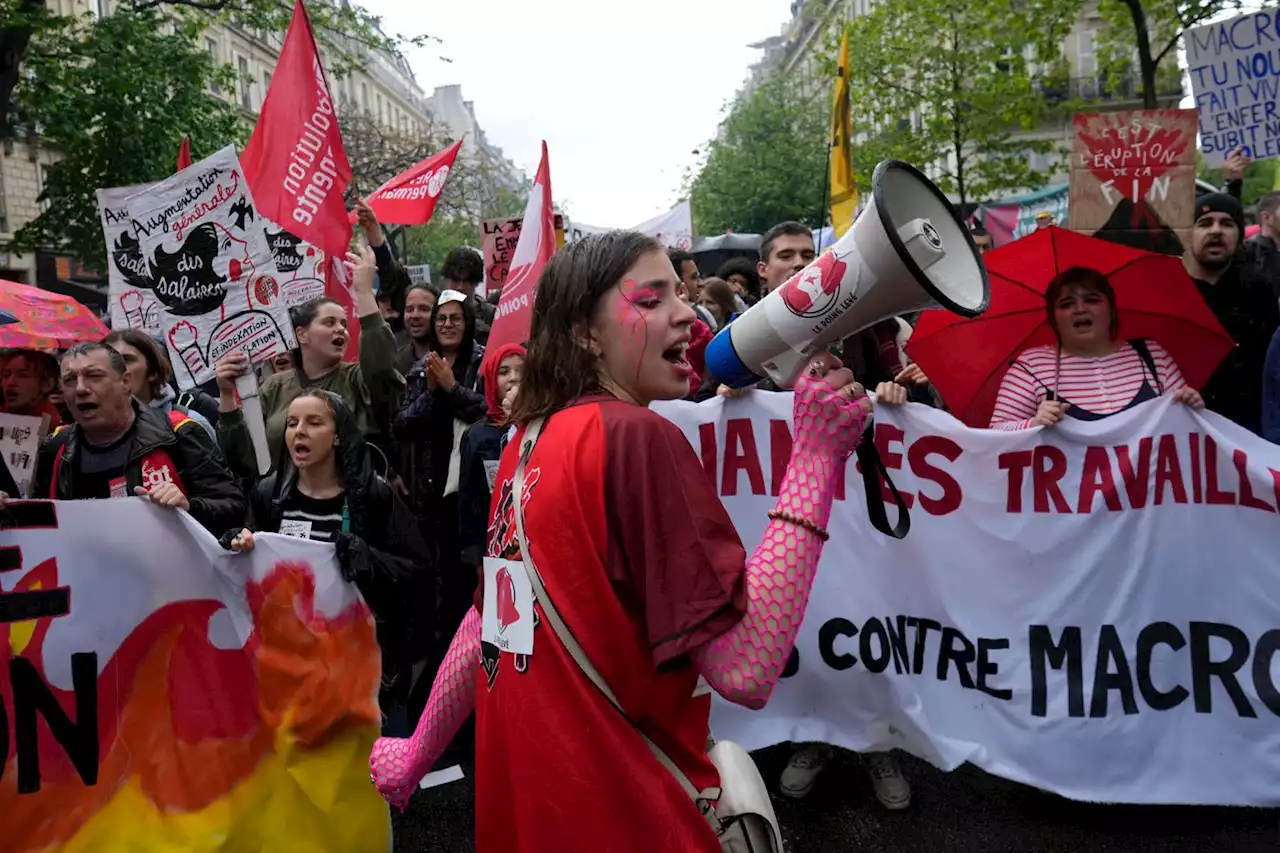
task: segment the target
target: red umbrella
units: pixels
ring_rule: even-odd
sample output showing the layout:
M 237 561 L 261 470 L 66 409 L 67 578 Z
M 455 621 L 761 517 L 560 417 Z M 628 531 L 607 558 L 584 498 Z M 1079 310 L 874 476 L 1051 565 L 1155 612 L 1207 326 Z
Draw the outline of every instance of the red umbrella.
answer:
M 95 313 L 70 297 L 10 281 L 0 280 L 0 310 L 16 317 L 16 322 L 0 326 L 0 348 L 63 349 L 83 341 L 101 341 L 110 332 Z
M 1236 344 L 1203 300 L 1179 257 L 1150 253 L 1053 226 L 1014 241 L 983 256 L 991 284 L 990 308 L 981 316 L 967 320 L 944 310 L 924 311 L 905 349 L 932 381 L 953 414 L 972 427 L 988 427 L 1000 383 L 1009 364 L 1025 349 L 1057 342 L 1046 320 L 1044 293 L 1052 277 L 1072 266 L 1092 267 L 1107 276 L 1115 292 L 1122 339 L 1147 338 L 1155 340 L 1170 353 L 1189 384 L 1199 389 Z

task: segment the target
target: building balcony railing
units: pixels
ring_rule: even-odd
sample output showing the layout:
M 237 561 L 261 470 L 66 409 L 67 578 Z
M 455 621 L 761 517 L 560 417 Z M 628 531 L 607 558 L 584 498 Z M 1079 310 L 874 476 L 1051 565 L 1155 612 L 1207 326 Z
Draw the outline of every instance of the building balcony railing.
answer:
M 1070 78 L 1057 85 L 1043 85 L 1042 90 L 1047 100 L 1054 103 L 1060 103 L 1067 100 L 1079 100 L 1117 103 L 1142 101 L 1142 86 L 1140 77 L 1136 74 L 1125 77 L 1106 77 L 1100 75 Z M 1156 77 L 1156 97 L 1162 100 L 1181 98 L 1183 94 L 1182 78 L 1180 73 L 1158 73 Z

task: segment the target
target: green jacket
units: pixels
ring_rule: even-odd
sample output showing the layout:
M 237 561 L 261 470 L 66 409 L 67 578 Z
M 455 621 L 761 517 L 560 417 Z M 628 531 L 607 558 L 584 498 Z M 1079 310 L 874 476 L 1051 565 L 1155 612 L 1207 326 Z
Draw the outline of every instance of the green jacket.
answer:
M 305 387 L 322 389 L 338 395 L 352 408 L 362 434 L 375 443 L 385 436 L 388 419 L 403 393 L 404 379 L 396 369 L 397 347 L 393 333 L 380 313 L 360 317 L 359 360 L 355 363 L 343 362 L 336 370 L 320 379 L 306 382 Z M 288 407 L 305 389 L 298 370 L 290 370 L 270 376 L 262 385 L 261 396 L 272 469 L 277 470 L 283 446 Z M 241 409 L 220 414 L 217 428 L 218 442 L 232 469 L 239 476 L 256 480 L 258 473 L 252 442 Z

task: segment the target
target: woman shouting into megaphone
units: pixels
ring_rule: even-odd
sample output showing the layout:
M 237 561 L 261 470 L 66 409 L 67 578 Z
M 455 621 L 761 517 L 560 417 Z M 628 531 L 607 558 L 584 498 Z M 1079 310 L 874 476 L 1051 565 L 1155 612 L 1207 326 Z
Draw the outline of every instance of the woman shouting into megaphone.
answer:
M 371 756 L 371 774 L 384 797 L 402 806 L 473 708 L 477 711 L 477 850 L 486 853 L 515 849 L 628 853 L 720 850 L 715 790 L 745 778 L 723 778 L 706 753 L 710 702 L 700 680 L 732 702 L 758 709 L 767 702 L 792 650 L 812 586 L 838 478 L 861 435 L 871 404 L 856 392 L 851 374 L 829 355 L 808 366 L 795 388 L 795 433 L 789 466 L 762 542 L 749 557 L 697 456 L 678 427 L 646 408 L 651 401 L 685 397 L 691 368 L 685 357 L 695 311 L 677 296 L 678 278 L 660 243 L 637 232 L 611 232 L 572 243 L 553 257 L 539 283 L 524 375 L 510 416 L 519 429 L 499 463 L 489 524 L 482 601 L 465 619 L 435 680 L 431 699 L 412 739 L 379 739 Z M 507 591 L 500 622 L 496 589 L 500 575 Z

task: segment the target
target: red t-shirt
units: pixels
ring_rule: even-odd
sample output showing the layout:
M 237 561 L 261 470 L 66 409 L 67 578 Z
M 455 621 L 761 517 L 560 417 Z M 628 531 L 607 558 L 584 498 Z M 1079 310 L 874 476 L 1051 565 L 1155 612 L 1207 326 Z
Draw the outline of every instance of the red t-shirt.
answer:
M 686 656 L 740 621 L 745 608 L 744 548 L 697 457 L 678 427 L 646 409 L 608 397 L 594 397 L 561 411 L 548 420 L 526 470 L 525 522 L 534 561 L 562 618 L 633 720 L 682 768 L 699 790 L 719 784 L 716 770 L 705 755 L 710 703 L 707 696 L 692 698 L 699 677 Z M 717 853 L 720 844 L 687 794 L 651 753 L 640 736 L 580 670 L 539 612 L 532 655 L 521 659 L 484 644 L 477 702 L 477 848 L 480 853 Z M 499 465 L 488 534 L 488 555 L 520 560 L 511 493 L 522 430 L 511 442 Z

